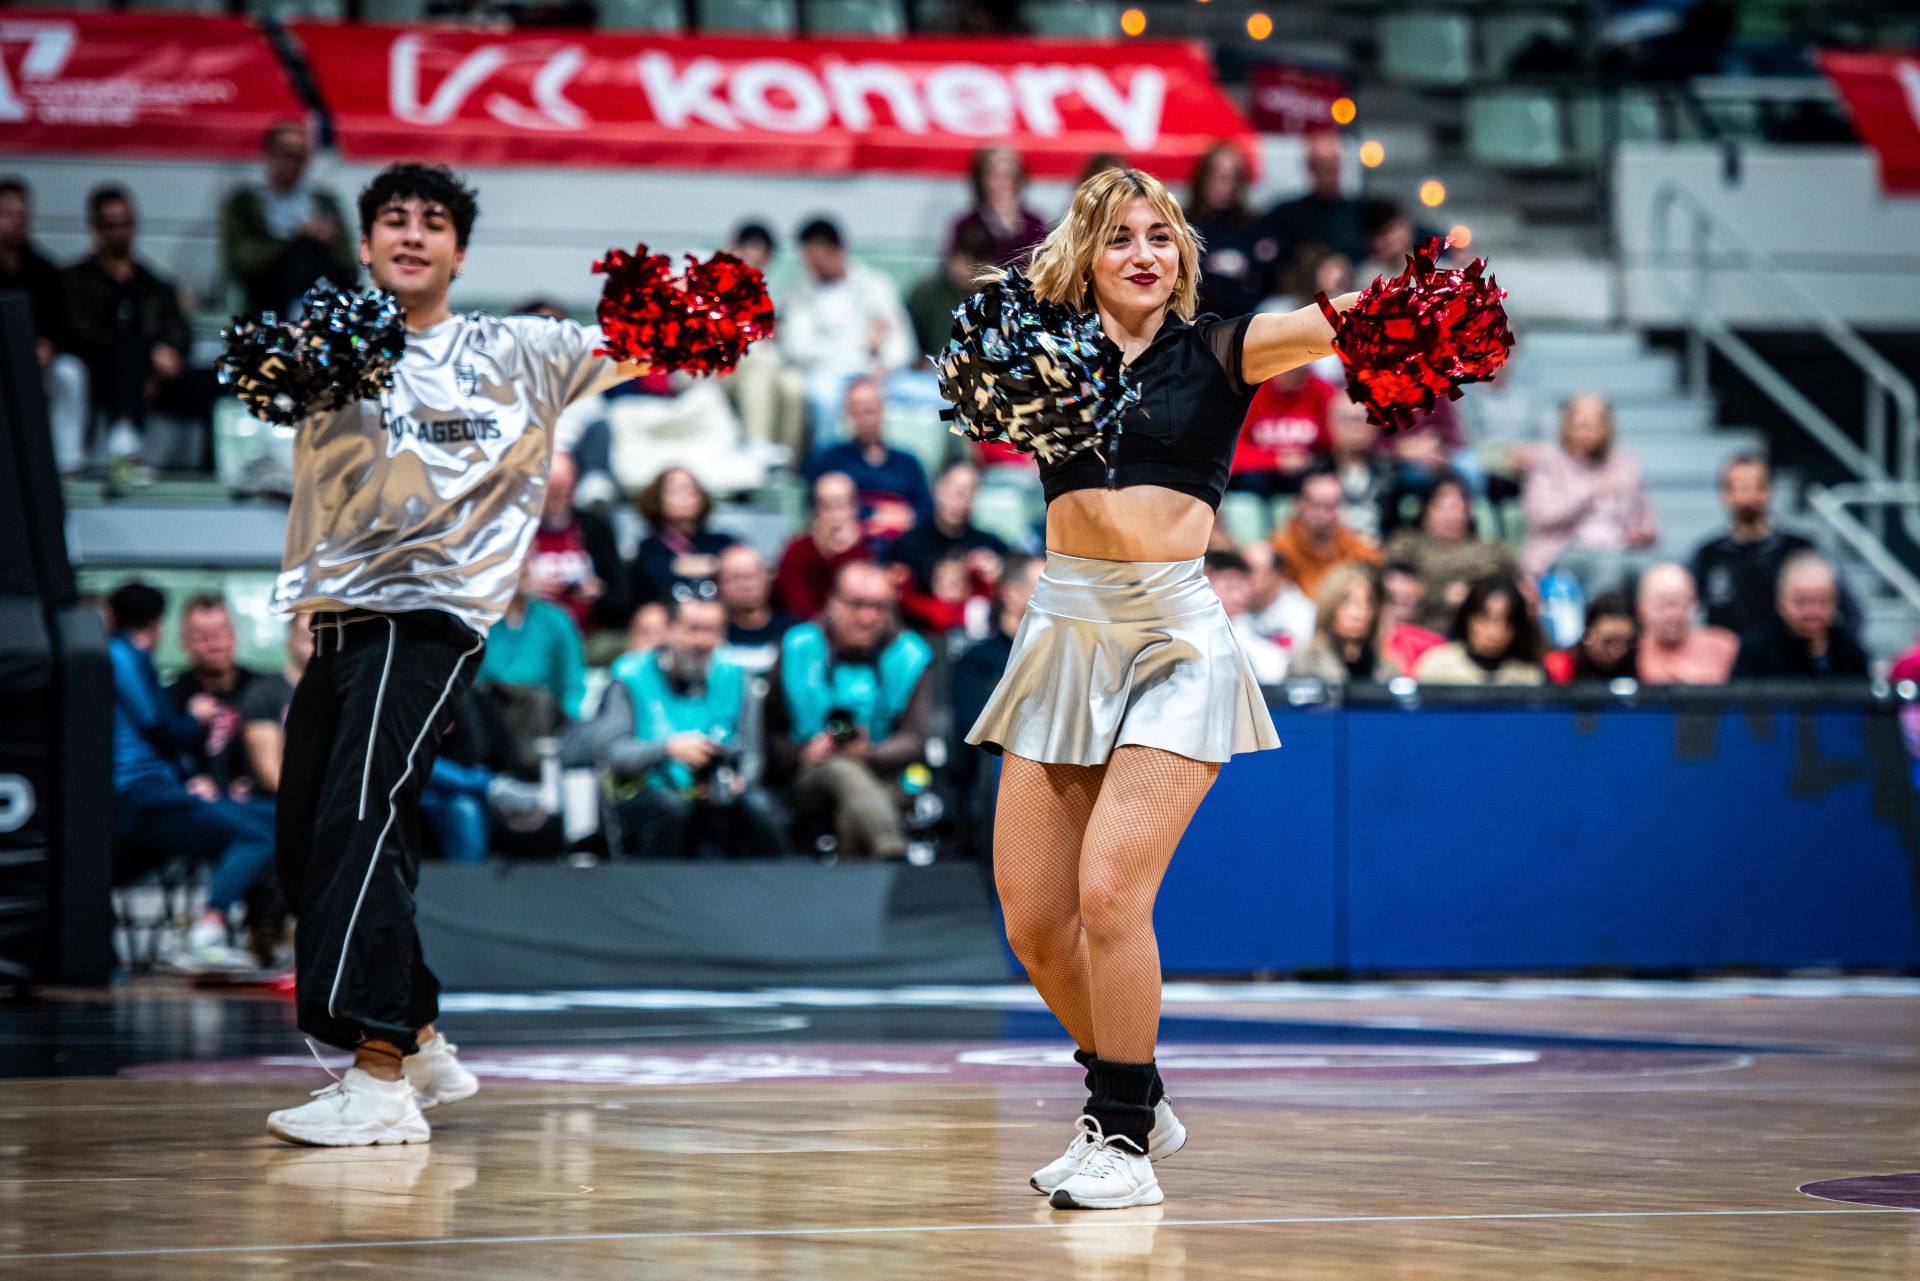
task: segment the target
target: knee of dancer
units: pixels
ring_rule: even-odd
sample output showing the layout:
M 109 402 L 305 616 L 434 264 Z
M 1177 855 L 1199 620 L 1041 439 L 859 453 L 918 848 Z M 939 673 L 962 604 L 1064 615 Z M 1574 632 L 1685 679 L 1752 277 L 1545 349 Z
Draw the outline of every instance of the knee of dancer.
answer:
M 1028 969 L 1046 969 L 1075 950 L 1078 942 L 1079 921 L 1072 911 L 1020 909 L 1003 902 L 1006 935 L 1009 946 Z
M 1121 941 L 1152 929 L 1152 899 L 1138 888 L 1117 877 L 1084 877 L 1080 889 L 1079 913 L 1090 947 Z

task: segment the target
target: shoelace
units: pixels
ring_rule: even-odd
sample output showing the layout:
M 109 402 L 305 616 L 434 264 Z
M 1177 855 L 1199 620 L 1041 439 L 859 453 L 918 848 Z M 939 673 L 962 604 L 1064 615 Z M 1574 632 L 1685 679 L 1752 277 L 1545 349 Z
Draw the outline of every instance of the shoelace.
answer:
M 332 1080 L 329 1085 L 311 1092 L 311 1097 L 317 1098 L 337 1096 L 344 1104 L 347 1088 L 343 1077 L 332 1070 L 320 1055 L 316 1043 L 309 1037 L 303 1037 L 316 1061 Z

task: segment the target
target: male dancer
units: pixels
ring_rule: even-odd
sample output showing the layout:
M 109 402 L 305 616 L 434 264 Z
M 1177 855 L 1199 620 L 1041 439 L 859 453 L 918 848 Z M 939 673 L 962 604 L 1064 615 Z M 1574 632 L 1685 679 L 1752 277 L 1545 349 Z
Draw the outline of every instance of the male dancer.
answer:
M 355 1054 L 352 1069 L 308 1103 L 270 1114 L 268 1132 L 290 1142 L 330 1147 L 427 1141 L 431 1134 L 420 1109 L 470 1096 L 478 1085 L 434 1026 L 439 986 L 424 961 L 413 921 L 419 845 L 418 802 L 446 721 L 478 667 L 486 631 L 505 611 L 540 519 L 557 416 L 572 402 L 646 370 L 592 355 L 599 335 L 567 320 L 450 313 L 446 296 L 462 266 L 477 209 L 475 193 L 445 167 L 396 163 L 359 194 L 360 259 L 377 285 L 396 294 L 407 316 L 408 340 L 389 393 L 306 419 L 296 438 L 295 487 L 275 607 L 311 614 L 316 647 L 289 709 L 277 817 L 277 865 L 289 903 L 297 909 L 297 1017 L 303 1033 Z

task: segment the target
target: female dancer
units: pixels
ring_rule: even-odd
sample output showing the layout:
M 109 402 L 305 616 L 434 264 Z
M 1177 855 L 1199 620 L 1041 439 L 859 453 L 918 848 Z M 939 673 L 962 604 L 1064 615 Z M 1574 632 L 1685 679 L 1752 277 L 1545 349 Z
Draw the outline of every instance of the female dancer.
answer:
M 1242 423 L 1256 388 L 1266 379 L 1330 353 L 1333 330 L 1316 306 L 1289 313 L 1196 317 L 1199 247 L 1177 201 L 1158 180 L 1134 169 L 1113 169 L 1083 180 L 1063 221 L 1034 252 L 1029 273 L 1037 298 L 1095 312 L 1142 392 L 1103 447 L 1041 468 L 1047 507 L 1046 561 L 1000 683 L 966 740 L 1004 755 L 995 830 L 995 870 L 1010 942 L 1045 1001 L 1076 1042 L 1091 1096 L 1066 1155 L 1034 1174 L 1031 1184 L 1060 1208 L 1121 1208 L 1164 1200 L 1150 1162 L 1178 1150 L 1187 1135 L 1166 1102 L 1154 1061 L 1162 984 L 1151 912 L 1163 875 L 1182 833 L 1222 765 L 1232 754 L 1278 747 L 1272 719 L 1222 606 L 1202 574 L 1202 559 Z

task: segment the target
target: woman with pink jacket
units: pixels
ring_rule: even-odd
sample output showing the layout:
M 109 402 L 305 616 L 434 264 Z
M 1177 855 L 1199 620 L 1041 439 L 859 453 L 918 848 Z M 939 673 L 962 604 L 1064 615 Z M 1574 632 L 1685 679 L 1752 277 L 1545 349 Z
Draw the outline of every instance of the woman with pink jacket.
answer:
M 1598 553 L 1591 561 L 1605 562 L 1632 559 L 1621 554 L 1653 546 L 1658 534 L 1640 467 L 1633 457 L 1615 446 L 1611 406 L 1603 396 L 1590 393 L 1571 397 L 1563 411 L 1559 444 L 1538 450 L 1529 468 L 1523 499 L 1529 534 L 1524 553 L 1525 569 L 1536 578 L 1547 573 L 1567 553 Z

